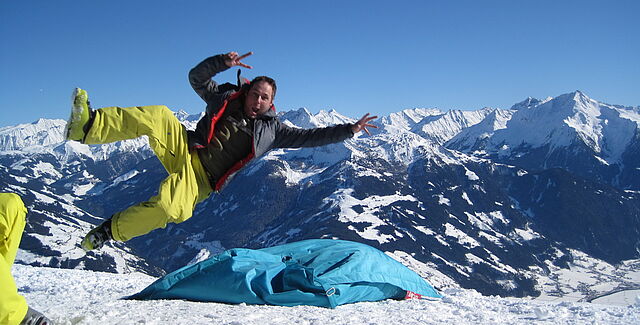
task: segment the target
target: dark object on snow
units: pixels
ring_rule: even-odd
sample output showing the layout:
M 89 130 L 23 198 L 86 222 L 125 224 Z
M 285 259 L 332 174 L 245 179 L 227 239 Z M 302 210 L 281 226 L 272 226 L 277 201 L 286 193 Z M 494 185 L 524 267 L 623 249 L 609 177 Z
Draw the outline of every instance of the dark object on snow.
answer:
M 29 307 L 25 316 L 20 325 L 53 325 L 53 323 L 45 316 L 41 313 L 36 310 Z

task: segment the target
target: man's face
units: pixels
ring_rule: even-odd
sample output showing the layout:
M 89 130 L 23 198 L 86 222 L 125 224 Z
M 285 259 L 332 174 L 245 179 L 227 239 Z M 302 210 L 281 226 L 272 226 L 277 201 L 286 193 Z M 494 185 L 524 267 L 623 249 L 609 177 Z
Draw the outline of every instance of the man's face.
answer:
M 247 117 L 253 119 L 260 115 L 264 114 L 271 108 L 273 101 L 273 90 L 272 86 L 268 82 L 260 81 L 252 86 L 248 92 L 247 91 L 244 107 L 244 111 Z

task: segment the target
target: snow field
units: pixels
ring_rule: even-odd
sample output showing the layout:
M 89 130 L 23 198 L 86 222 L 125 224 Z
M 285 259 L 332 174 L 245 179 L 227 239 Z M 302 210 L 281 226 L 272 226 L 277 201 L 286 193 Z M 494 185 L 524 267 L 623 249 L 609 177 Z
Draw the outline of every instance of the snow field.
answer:
M 131 301 L 120 298 L 136 293 L 154 281 L 153 277 L 138 273 L 120 274 L 19 265 L 14 265 L 13 272 L 20 293 L 24 295 L 31 306 L 41 311 L 57 324 L 283 324 L 528 324 L 640 324 L 640 298 L 636 298 L 634 304 L 629 306 L 615 306 L 599 304 L 565 302 L 557 303 L 540 302 L 528 299 L 488 297 L 471 290 L 457 289 L 446 289 L 441 300 L 417 300 L 370 302 L 346 305 L 333 309 L 305 306 L 292 307 L 239 305 L 182 301 L 178 300 Z

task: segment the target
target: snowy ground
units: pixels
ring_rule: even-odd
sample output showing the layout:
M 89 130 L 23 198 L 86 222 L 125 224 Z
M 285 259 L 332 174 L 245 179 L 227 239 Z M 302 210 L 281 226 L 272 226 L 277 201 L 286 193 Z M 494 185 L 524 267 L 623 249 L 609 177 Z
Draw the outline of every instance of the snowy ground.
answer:
M 346 305 L 333 309 L 313 307 L 289 307 L 234 305 L 169 300 L 147 301 L 128 301 L 121 298 L 139 291 L 156 279 L 139 273 L 123 274 L 104 273 L 88 271 L 15 265 L 13 271 L 19 290 L 27 299 L 31 306 L 43 312 L 57 324 L 282 324 L 500 324 L 521 324 L 525 323 L 548 324 L 640 324 L 640 297 L 634 296 L 631 305 L 623 306 L 588 303 L 566 302 L 545 302 L 526 299 L 487 297 L 470 290 L 452 289 L 443 292 L 444 298 L 436 301 L 422 300 L 387 301 Z

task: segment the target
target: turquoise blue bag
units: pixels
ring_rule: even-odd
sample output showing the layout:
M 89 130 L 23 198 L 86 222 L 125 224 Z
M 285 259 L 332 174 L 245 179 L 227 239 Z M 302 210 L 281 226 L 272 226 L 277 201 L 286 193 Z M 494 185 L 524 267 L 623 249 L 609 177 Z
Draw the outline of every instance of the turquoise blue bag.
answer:
M 334 308 L 339 305 L 363 301 L 377 301 L 387 299 L 403 299 L 408 296 L 441 297 L 434 288 L 417 274 L 377 249 L 361 243 L 339 240 L 316 239 L 296 242 L 258 250 L 242 249 L 232 249 L 201 262 L 181 268 L 159 279 L 143 290 L 128 298 L 141 300 L 158 299 L 179 299 L 231 303 L 263 304 L 287 306 L 308 305 Z

